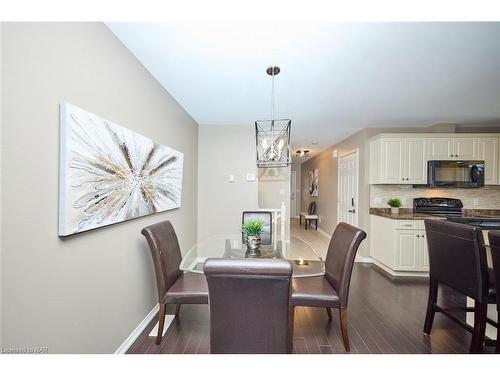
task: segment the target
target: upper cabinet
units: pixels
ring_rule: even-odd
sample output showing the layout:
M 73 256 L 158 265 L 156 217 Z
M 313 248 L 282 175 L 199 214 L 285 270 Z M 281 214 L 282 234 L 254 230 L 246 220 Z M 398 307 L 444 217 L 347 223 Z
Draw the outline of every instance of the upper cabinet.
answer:
M 467 160 L 465 159 L 473 160 L 477 159 L 478 153 L 478 140 L 475 138 L 432 138 L 428 140 L 428 160 Z
M 488 134 L 382 134 L 372 138 L 369 142 L 369 178 L 370 184 L 413 184 L 418 185 L 427 183 L 427 160 L 485 160 L 485 185 L 491 185 L 500 184 L 500 174 L 499 135 Z
M 453 145 L 453 140 L 449 138 L 432 138 L 428 140 L 428 160 L 450 160 L 454 158 Z
M 485 184 L 490 185 L 499 184 L 499 159 L 498 138 L 478 138 L 478 155 L 477 160 L 485 160 Z
M 370 145 L 370 183 L 399 184 L 422 184 L 426 183 L 427 179 L 425 157 L 427 140 L 424 138 L 410 138 L 389 137 L 381 138 Z

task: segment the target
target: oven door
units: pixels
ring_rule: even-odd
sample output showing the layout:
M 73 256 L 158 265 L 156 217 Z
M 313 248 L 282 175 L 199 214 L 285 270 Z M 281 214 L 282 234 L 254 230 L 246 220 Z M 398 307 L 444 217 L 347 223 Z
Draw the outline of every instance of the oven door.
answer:
M 466 188 L 476 188 L 484 186 L 484 161 L 448 161 L 434 160 L 428 162 L 428 187 L 443 187 Z

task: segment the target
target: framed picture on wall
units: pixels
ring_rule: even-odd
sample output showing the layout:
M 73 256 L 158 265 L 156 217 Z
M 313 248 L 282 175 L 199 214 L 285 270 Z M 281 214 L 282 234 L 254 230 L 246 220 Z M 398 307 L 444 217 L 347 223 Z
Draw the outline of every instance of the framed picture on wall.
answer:
M 318 186 L 319 180 L 319 169 L 315 169 L 314 171 L 309 171 L 309 195 L 312 197 L 318 197 L 319 195 L 319 184 Z
M 60 107 L 60 165 L 59 188 L 59 236 L 65 236 L 143 216 L 181 207 L 181 200 L 183 163 L 183 153 L 166 146 L 159 144 L 148 138 L 68 103 L 62 103 Z

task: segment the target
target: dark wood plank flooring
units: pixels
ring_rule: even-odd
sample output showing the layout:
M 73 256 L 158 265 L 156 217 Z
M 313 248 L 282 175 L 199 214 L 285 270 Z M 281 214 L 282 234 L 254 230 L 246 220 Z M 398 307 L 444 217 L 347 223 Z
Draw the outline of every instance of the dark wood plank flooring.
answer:
M 441 314 L 436 314 L 431 336 L 426 336 L 422 333 L 427 301 L 427 280 L 411 279 L 391 279 L 382 274 L 373 266 L 362 264 L 355 264 L 351 285 L 349 306 L 349 321 L 348 326 L 351 345 L 351 353 L 468 353 L 471 335 Z M 130 348 L 127 352 L 136 354 L 145 353 L 209 353 L 209 310 L 207 305 L 183 305 L 179 316 L 175 318 L 159 346 L 155 345 L 154 338 L 147 336 L 156 323 L 157 318 L 153 320 Z M 316 353 L 321 354 L 344 353 L 339 324 L 338 312 L 333 309 L 334 319 L 329 323 L 325 309 L 300 307 L 295 310 L 294 341 L 294 353 Z M 447 289 L 441 289 L 439 303 L 444 306 L 465 306 L 465 298 L 459 296 Z M 485 352 L 491 352 L 490 348 L 485 348 Z

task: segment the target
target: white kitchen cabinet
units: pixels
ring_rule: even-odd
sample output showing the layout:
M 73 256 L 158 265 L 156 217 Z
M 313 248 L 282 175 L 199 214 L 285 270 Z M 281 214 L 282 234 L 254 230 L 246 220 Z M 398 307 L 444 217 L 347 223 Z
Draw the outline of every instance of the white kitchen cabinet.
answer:
M 370 183 L 395 184 L 424 184 L 427 182 L 426 161 L 426 148 L 427 142 L 425 138 L 412 138 L 386 137 L 370 144 Z
M 450 160 L 454 159 L 453 146 L 453 140 L 450 138 L 430 138 L 428 141 L 428 160 Z
M 417 240 L 416 234 L 414 230 L 395 230 L 393 235 L 395 240 L 395 250 L 396 256 L 395 263 L 396 265 L 394 269 L 402 271 L 417 271 L 419 267 L 419 243 Z
M 425 231 L 421 231 L 421 232 L 417 234 L 420 250 L 419 252 L 420 256 L 419 263 L 420 261 L 420 270 L 429 272 L 429 258 L 427 240 L 425 235 Z
M 424 138 L 409 138 L 405 140 L 404 157 L 404 174 L 406 179 L 406 183 L 413 184 L 423 184 L 427 183 L 427 167 L 426 150 L 427 140 Z
M 381 180 L 384 183 L 393 183 L 395 184 L 404 182 L 404 140 L 400 138 L 389 138 L 381 140 Z
M 459 138 L 452 137 L 448 138 L 430 138 L 428 141 L 428 160 L 475 160 L 478 155 L 478 142 L 477 138 L 469 137 L 461 137 Z
M 422 185 L 427 183 L 427 164 L 429 160 L 485 160 L 485 185 L 500 185 L 500 138 L 498 134 L 416 134 L 381 134 L 369 139 L 369 184 L 407 184 Z
M 374 215 L 370 215 L 370 254 L 375 264 L 393 276 L 427 276 L 429 269 L 428 251 L 423 220 L 397 220 Z
M 476 160 L 478 155 L 478 140 L 475 138 L 456 138 L 453 140 L 454 148 L 454 157 L 463 160 Z
M 485 185 L 494 185 L 499 184 L 499 159 L 498 138 L 478 138 L 478 160 L 485 160 Z

